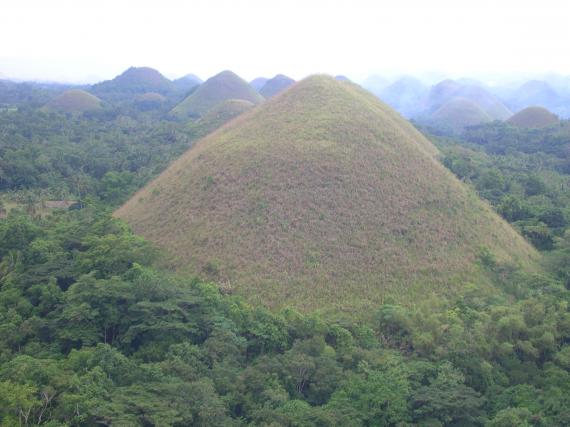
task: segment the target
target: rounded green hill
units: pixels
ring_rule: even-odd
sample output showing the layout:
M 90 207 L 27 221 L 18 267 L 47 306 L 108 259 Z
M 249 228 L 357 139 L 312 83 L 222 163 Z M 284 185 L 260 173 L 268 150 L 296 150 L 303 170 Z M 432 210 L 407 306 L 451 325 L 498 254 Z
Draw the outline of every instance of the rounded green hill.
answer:
M 273 307 L 294 306 L 300 309 L 351 310 L 374 306 L 388 298 L 409 304 L 429 293 L 461 295 L 463 284 L 475 282 L 492 289 L 492 282 L 479 261 L 481 253 L 492 253 L 496 260 L 534 268 L 535 250 L 487 205 L 437 161 L 438 150 L 400 115 L 359 86 L 319 75 L 304 80 L 201 140 L 116 212 L 139 233 L 171 254 L 175 268 L 209 277 L 251 301 Z
M 507 120 L 507 123 L 520 128 L 542 128 L 556 125 L 560 123 L 560 121 L 558 117 L 545 108 L 538 106 L 534 106 L 523 109 Z
M 102 103 L 99 98 L 83 90 L 77 89 L 72 89 L 64 92 L 53 100 L 46 104 L 45 109 L 55 111 L 76 114 L 92 111 L 96 111 L 102 109 Z
M 231 71 L 223 71 L 202 84 L 190 95 L 175 107 L 171 112 L 176 116 L 182 118 L 196 118 L 203 115 L 223 101 L 231 99 L 240 99 L 256 104 L 262 102 L 263 98 L 251 85 Z

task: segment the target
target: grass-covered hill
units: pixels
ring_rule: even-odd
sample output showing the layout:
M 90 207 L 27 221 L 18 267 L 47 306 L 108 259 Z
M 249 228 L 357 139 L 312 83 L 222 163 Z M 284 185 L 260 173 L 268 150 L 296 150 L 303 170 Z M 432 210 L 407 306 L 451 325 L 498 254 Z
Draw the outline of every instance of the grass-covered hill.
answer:
M 274 307 L 292 305 L 303 310 L 315 309 L 349 310 L 371 306 L 389 298 L 409 304 L 429 294 L 460 295 L 466 282 L 492 286 L 483 266 L 495 262 L 508 262 L 532 268 L 535 251 L 511 227 L 437 161 L 438 150 L 400 115 L 359 86 L 316 75 L 297 83 L 283 94 L 244 114 L 199 142 L 116 212 L 116 216 L 125 219 L 133 229 L 167 251 L 175 268 L 194 271 L 217 280 L 222 286 L 253 301 Z
M 101 98 L 113 102 L 130 101 L 137 95 L 143 94 L 149 92 L 155 92 L 165 96 L 174 96 L 178 91 L 173 82 L 168 79 L 155 69 L 147 67 L 131 67 L 124 72 L 113 79 L 96 84 L 91 87 L 91 92 Z
M 263 97 L 250 85 L 244 80 L 231 71 L 223 71 L 206 81 L 175 107 L 171 112 L 176 116 L 182 118 L 196 118 L 201 116 L 222 102 L 231 99 L 239 99 L 251 102 L 257 104 L 263 101 Z
M 560 123 L 559 118 L 545 108 L 536 106 L 523 109 L 507 120 L 507 123 L 522 128 L 540 128 L 552 126 Z
M 49 102 L 44 107 L 45 110 L 76 114 L 87 112 L 100 110 L 102 107 L 102 101 L 97 97 L 81 89 L 71 89 L 66 91 Z
M 282 74 L 279 74 L 274 77 L 266 82 L 264 86 L 258 91 L 263 97 L 267 99 L 281 92 L 296 82 L 292 79 Z
M 441 129 L 446 129 L 455 132 L 460 132 L 467 127 L 476 125 L 492 121 L 491 117 L 475 103 L 468 99 L 459 97 L 460 98 L 454 98 L 444 104 L 433 113 L 428 120 L 433 125 Z

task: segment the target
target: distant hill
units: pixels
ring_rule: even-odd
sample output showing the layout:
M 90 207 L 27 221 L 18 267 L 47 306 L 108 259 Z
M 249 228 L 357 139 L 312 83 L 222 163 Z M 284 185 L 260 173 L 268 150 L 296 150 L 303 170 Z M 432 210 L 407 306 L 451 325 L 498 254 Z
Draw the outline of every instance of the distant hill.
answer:
M 428 87 L 417 79 L 410 77 L 403 77 L 385 88 L 380 94 L 380 98 L 404 116 L 409 118 L 416 115 L 422 111 L 424 100 L 428 92 Z
M 102 101 L 97 97 L 81 89 L 72 89 L 66 91 L 46 104 L 44 108 L 47 110 L 63 112 L 67 113 L 78 114 L 91 111 L 96 111 L 102 109 Z
M 498 262 L 509 262 L 533 270 L 537 254 L 524 239 L 436 160 L 438 150 L 400 115 L 359 86 L 316 75 L 299 82 L 284 93 L 242 115 L 200 141 L 115 213 L 128 222 L 133 229 L 168 252 L 175 268 L 214 279 L 229 291 L 245 296 L 252 303 L 274 307 L 293 306 L 301 310 L 351 311 L 373 307 L 386 300 L 411 304 L 428 294 L 461 295 L 468 283 L 476 283 L 482 288 L 495 289 L 482 261 L 490 255 Z
M 453 80 L 448 79 L 440 82 L 433 86 L 430 90 L 425 101 L 424 109 L 429 113 L 433 113 L 435 111 L 451 99 L 454 95 L 463 85 Z
M 113 79 L 96 84 L 92 86 L 90 91 L 94 94 L 103 99 L 111 102 L 124 101 L 132 101 L 138 95 L 150 92 L 155 92 L 167 97 L 176 94 L 177 90 L 173 82 L 168 79 L 156 70 L 148 67 L 132 67 Z
M 177 90 L 182 92 L 186 92 L 199 85 L 204 82 L 199 77 L 193 74 L 188 74 L 184 76 L 174 80 L 173 83 Z
M 459 98 L 468 99 L 482 110 L 493 120 L 504 120 L 512 115 L 512 111 L 504 105 L 502 101 L 488 90 L 482 86 L 473 83 L 472 79 L 462 79 L 463 82 L 470 82 L 466 84 L 462 84 L 457 81 L 449 80 L 445 80 L 432 87 L 426 99 L 425 106 L 427 111 L 432 113 L 454 98 Z
M 209 79 L 199 86 L 195 91 L 176 106 L 172 111 L 173 114 L 181 118 L 196 118 L 204 114 L 222 102 L 231 99 L 239 99 L 251 102 L 257 104 L 263 101 L 263 97 L 252 87 L 244 80 L 231 71 L 224 71 Z
M 282 74 L 279 74 L 274 77 L 266 82 L 264 86 L 258 91 L 265 99 L 270 98 L 277 94 L 281 92 L 296 82 L 292 79 Z
M 444 104 L 433 113 L 430 117 L 432 124 L 438 127 L 451 130 L 454 132 L 461 132 L 465 127 L 472 126 L 492 121 L 492 118 L 475 103 L 469 99 L 463 98 L 453 98 Z
M 468 99 L 478 106 L 493 120 L 505 120 L 514 114 L 503 104 L 501 100 L 484 88 L 480 86 L 470 84 L 463 86 L 454 93 L 453 97 L 459 97 Z
M 467 99 L 477 106 L 487 114 L 491 120 L 506 120 L 513 114 L 498 97 L 482 86 L 473 83 L 471 79 L 463 79 L 468 84 L 462 84 L 457 81 L 451 80 L 445 80 L 432 87 L 424 102 L 425 111 L 428 115 L 433 113 L 447 103 L 456 98 Z M 467 104 L 463 101 L 455 105 L 467 108 Z M 471 117 L 475 118 L 473 109 L 470 105 Z
M 560 122 L 559 118 L 545 108 L 536 106 L 526 108 L 520 111 L 510 118 L 510 119 L 506 122 L 514 126 L 524 128 L 543 128 L 559 124 Z
M 255 90 L 259 91 L 265 84 L 269 79 L 265 77 L 258 77 L 251 81 L 250 84 Z

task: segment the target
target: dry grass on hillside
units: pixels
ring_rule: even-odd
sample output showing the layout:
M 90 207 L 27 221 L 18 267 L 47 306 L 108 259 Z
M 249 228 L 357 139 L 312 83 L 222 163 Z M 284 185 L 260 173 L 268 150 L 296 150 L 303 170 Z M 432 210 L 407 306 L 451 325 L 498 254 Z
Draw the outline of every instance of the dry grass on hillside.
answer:
M 247 297 L 250 301 L 274 307 L 293 305 L 300 309 L 349 310 L 365 308 L 389 298 L 409 303 L 428 294 L 458 294 L 466 282 L 474 281 L 481 286 L 492 286 L 478 265 L 477 257 L 483 247 L 487 248 L 500 260 L 531 266 L 536 253 L 515 231 L 436 161 L 437 149 L 405 120 L 371 94 L 350 83 L 338 82 L 328 77 L 316 76 L 295 84 L 292 88 L 235 119 L 197 144 L 116 212 L 138 232 L 167 250 L 176 268 L 209 276 Z

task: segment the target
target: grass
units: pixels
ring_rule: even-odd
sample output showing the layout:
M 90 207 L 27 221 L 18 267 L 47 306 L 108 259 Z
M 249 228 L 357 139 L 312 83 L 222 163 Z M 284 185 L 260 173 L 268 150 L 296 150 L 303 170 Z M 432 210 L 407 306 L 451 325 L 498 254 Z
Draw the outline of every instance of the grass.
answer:
M 484 246 L 498 262 L 507 262 L 533 269 L 538 255 L 525 240 L 437 161 L 438 150 L 397 113 L 358 86 L 317 75 L 302 81 L 258 107 L 248 111 L 203 139 L 116 212 L 138 232 L 165 249 L 178 270 L 198 272 L 222 283 L 232 283 L 232 289 L 252 302 L 274 307 L 291 305 L 303 310 L 347 311 L 364 310 L 388 299 L 409 304 L 431 294 L 458 295 L 469 282 L 493 289 L 493 284 L 478 259 Z
M 102 108 L 102 103 L 100 99 L 93 95 L 85 91 L 78 89 L 72 89 L 66 91 L 53 100 L 46 104 L 45 109 L 69 113 L 81 113 L 89 111 L 95 111 Z
M 182 118 L 194 117 L 198 117 L 203 115 L 221 103 L 230 99 L 236 99 L 248 101 L 254 104 L 258 104 L 263 101 L 263 97 L 249 84 L 231 71 L 224 71 L 209 79 L 201 85 L 190 95 L 186 98 L 172 110 L 172 114 Z
M 556 125 L 560 123 L 558 117 L 545 108 L 536 106 L 526 108 L 520 111 L 510 118 L 507 123 L 517 127 L 528 128 L 542 128 Z

